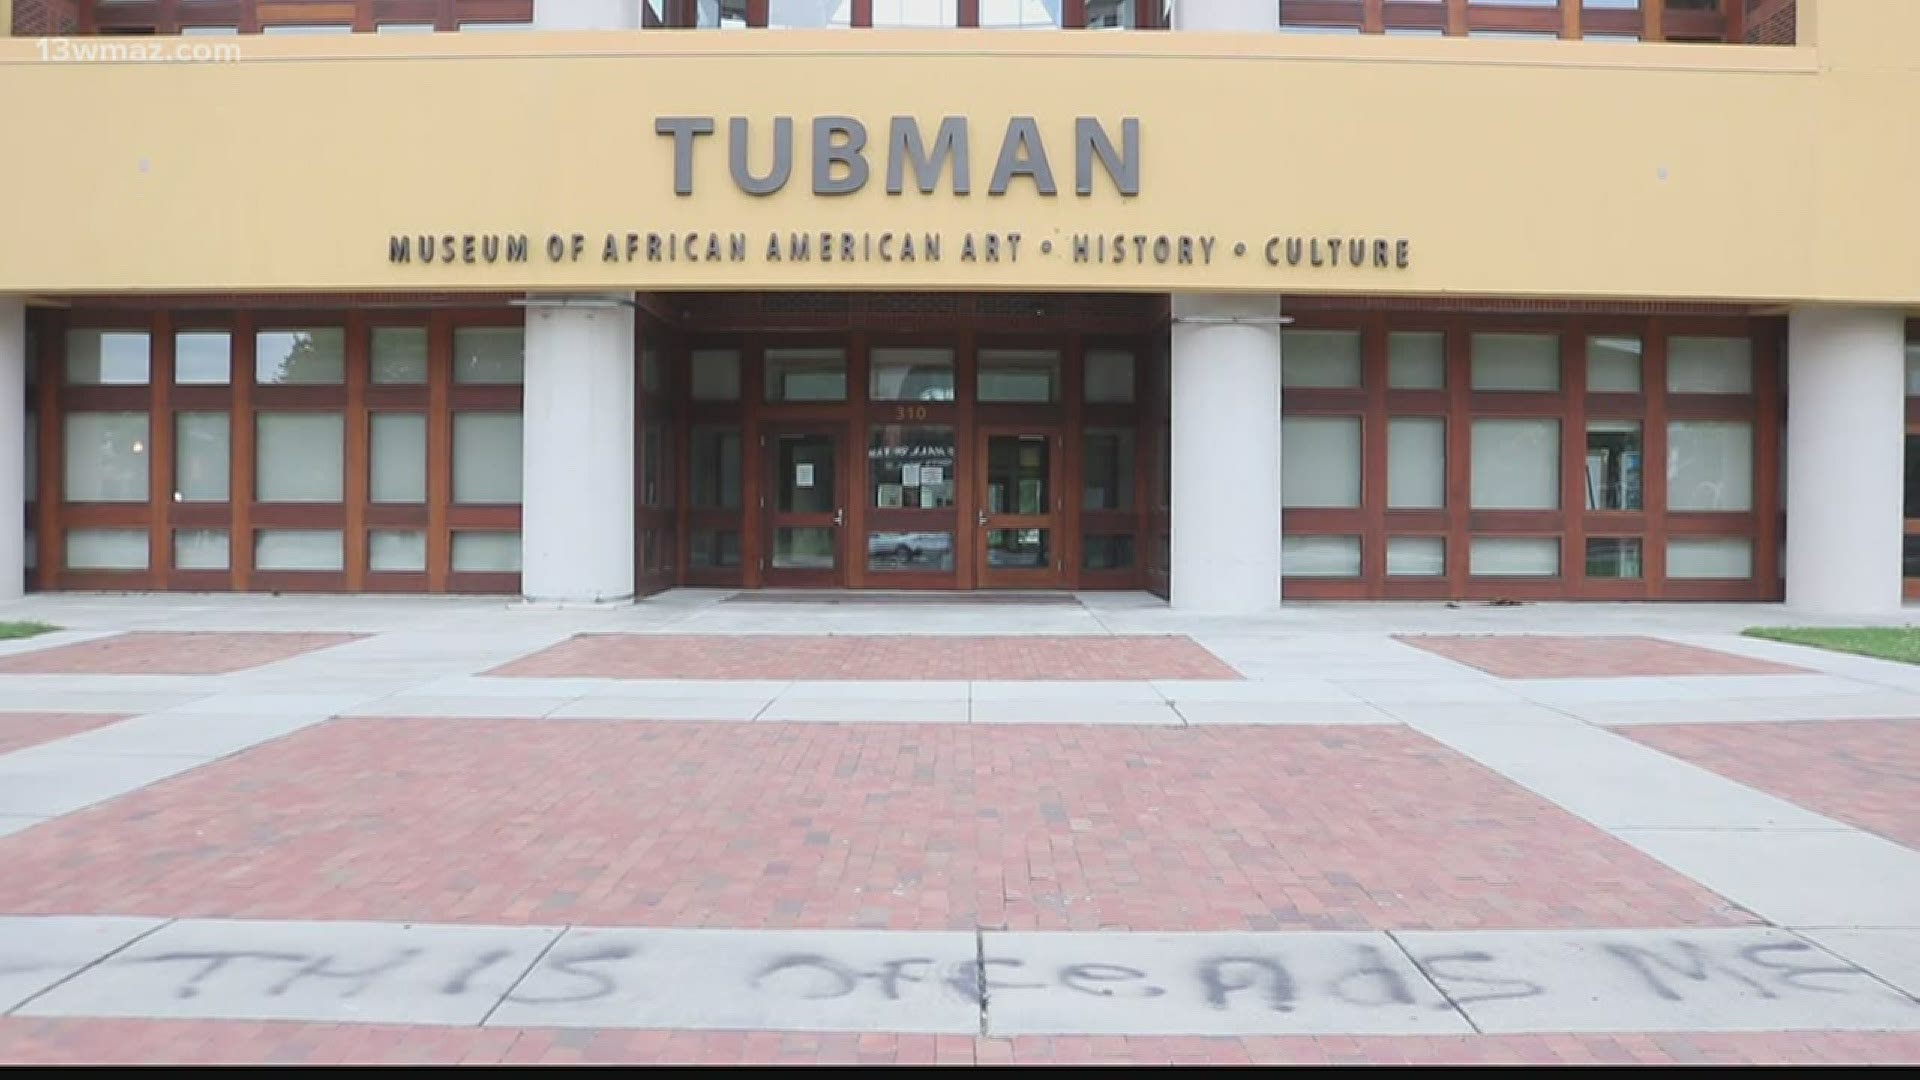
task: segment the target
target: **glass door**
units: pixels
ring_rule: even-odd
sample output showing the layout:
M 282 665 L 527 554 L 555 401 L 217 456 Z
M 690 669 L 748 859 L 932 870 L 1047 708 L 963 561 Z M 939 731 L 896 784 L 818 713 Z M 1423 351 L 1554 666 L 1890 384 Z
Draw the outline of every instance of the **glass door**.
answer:
M 1056 432 L 984 430 L 979 435 L 981 481 L 975 519 L 979 530 L 977 581 L 983 587 L 1047 588 L 1062 585 L 1064 560 L 1060 548 L 1058 473 L 1060 466 L 1061 437 Z
M 846 471 L 842 466 L 842 439 L 839 429 L 830 427 L 784 427 L 771 430 L 764 436 L 770 485 L 765 513 L 766 533 L 764 583 L 775 587 L 832 587 L 844 584 L 843 532 L 846 519 Z

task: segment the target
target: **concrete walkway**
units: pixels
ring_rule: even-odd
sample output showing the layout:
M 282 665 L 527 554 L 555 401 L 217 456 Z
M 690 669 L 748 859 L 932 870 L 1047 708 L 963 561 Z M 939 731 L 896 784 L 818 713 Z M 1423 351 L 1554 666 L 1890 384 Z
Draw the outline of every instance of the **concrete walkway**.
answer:
M 877 738 L 979 729 L 996 756 L 1039 730 L 1213 731 L 1244 758 L 1259 730 L 1319 740 L 1339 773 L 1338 732 L 1380 732 L 1382 761 L 1419 745 L 1486 770 L 1519 799 L 1537 800 L 1744 912 L 1747 926 L 1663 926 L 1585 914 L 1536 925 L 1372 919 L 1364 931 L 1195 931 L 1179 918 L 1107 930 L 1026 931 L 987 924 L 880 930 L 596 925 L 532 918 L 492 926 L 422 908 L 400 922 L 357 920 L 345 908 L 268 921 L 217 917 L 217 902 L 154 910 L 41 903 L 19 888 L 0 918 L 0 1011 L 18 1017 L 351 1021 L 431 1025 L 913 1033 L 1222 1036 L 1617 1032 L 1920 1031 L 1920 852 L 1879 807 L 1920 795 L 1920 777 L 1879 765 L 1874 789 L 1734 780 L 1732 762 L 1677 758 L 1635 734 L 1721 724 L 1754 745 L 1809 724 L 1856 724 L 1866 749 L 1812 768 L 1861 766 L 1861 754 L 1911 754 L 1920 725 L 1920 668 L 1740 638 L 1744 625 L 1804 623 L 1769 605 L 1297 606 L 1268 619 L 1190 620 L 1141 595 L 1091 595 L 1072 605 L 743 604 L 711 591 L 680 591 L 620 609 L 539 610 L 474 599 L 36 596 L 0 611 L 0 618 L 46 620 L 67 630 L 0 646 L 0 750 L 0 822 L 0 860 L 54 859 L 126 798 L 161 799 L 194 776 L 244 778 L 263 752 L 331 731 L 495 740 L 494 723 L 567 741 L 609 731 L 763 731 L 787 740 L 816 725 L 850 725 Z M 916 639 L 929 650 L 974 648 L 983 635 L 1030 635 L 1034 651 L 1070 647 L 1073 639 L 1179 635 L 1227 664 L 1227 678 L 992 679 L 689 678 L 505 675 L 582 633 L 652 635 L 661 645 L 774 634 L 810 648 L 827 634 Z M 169 674 L 161 651 L 139 673 L 3 671 L 129 631 L 340 632 L 364 636 L 222 674 Z M 1635 640 L 1680 665 L 1663 673 L 1507 678 L 1447 657 L 1418 634 L 1574 635 L 1596 659 Z M 1288 779 L 1309 801 L 1290 810 L 1366 827 L 1365 810 L 1316 810 L 1312 801 L 1371 782 L 1362 772 Z M 672 874 L 700 873 L 701 851 L 685 849 Z

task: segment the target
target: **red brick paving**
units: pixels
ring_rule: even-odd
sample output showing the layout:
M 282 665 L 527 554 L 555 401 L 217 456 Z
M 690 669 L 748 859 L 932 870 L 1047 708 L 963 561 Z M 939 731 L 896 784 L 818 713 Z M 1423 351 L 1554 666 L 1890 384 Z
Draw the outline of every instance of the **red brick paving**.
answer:
M 6 753 L 94 729 L 127 718 L 117 715 L 58 713 L 16 713 L 0 712 L 0 754 Z
M 1185 636 L 959 635 L 702 635 L 585 634 L 487 672 L 495 676 L 801 680 L 1087 680 L 1240 679 L 1238 672 Z
M 338 633 L 271 632 L 147 632 L 140 631 L 0 658 L 0 673 L 137 675 L 146 674 L 204 675 L 240 671 L 360 639 L 365 635 Z
M 1396 635 L 1396 640 L 1503 678 L 1581 678 L 1728 675 L 1805 674 L 1807 669 L 1646 637 L 1507 635 Z
M 1679 725 L 1618 728 L 1616 732 L 1740 782 L 1915 848 L 1920 848 L 1920 720 L 1847 720 Z
M 960 1035 L 894 1035 L 814 1033 L 485 1028 L 360 1024 L 0 1018 L 0 1062 L 15 1064 L 615 1064 L 999 1064 L 1003 1063 L 1222 1064 L 1384 1064 L 1417 1063 L 1502 1064 L 1908 1064 L 1920 1062 L 1920 1033 L 1781 1032 L 1750 1034 L 1613 1034 L 1480 1036 L 1260 1037 L 1022 1037 L 999 1039 Z
M 662 926 L 1081 929 L 1512 928 L 1723 925 L 1756 921 L 1705 889 L 1429 739 L 1400 727 L 1172 729 L 1051 725 L 775 724 L 337 719 L 0 841 L 0 912 Z

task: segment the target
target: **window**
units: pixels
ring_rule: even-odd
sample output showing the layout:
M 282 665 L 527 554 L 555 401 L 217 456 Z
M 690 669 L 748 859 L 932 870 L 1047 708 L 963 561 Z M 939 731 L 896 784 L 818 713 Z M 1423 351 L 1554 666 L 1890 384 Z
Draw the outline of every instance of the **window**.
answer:
M 1393 389 L 1442 389 L 1445 385 L 1445 358 L 1444 335 L 1438 332 L 1393 332 L 1388 335 L 1389 386 Z
M 370 416 L 369 495 L 372 502 L 380 504 L 420 504 L 427 500 L 427 418 L 423 413 L 377 412 Z
M 1439 577 L 1445 575 L 1445 540 L 1441 537 L 1401 537 L 1389 537 L 1387 544 L 1387 573 L 1389 577 Z
M 1559 339 L 1556 335 L 1527 333 L 1477 333 L 1472 336 L 1472 388 L 1477 391 L 1518 391 L 1551 392 L 1560 389 Z
M 1388 508 L 1393 509 L 1439 509 L 1445 506 L 1446 467 L 1445 420 L 1433 417 L 1396 417 L 1389 421 L 1388 465 Z
M 1642 510 L 1642 424 L 1637 421 L 1590 421 L 1587 426 L 1585 474 L 1585 508 L 1592 510 Z
M 1121 429 L 1089 430 L 1084 434 L 1082 462 L 1082 510 L 1127 512 L 1133 508 L 1134 466 L 1135 441 L 1133 431 Z
M 341 413 L 262 413 L 256 418 L 256 498 L 262 502 L 297 503 L 337 503 L 343 500 L 344 460 L 344 427 Z
M 951 508 L 954 504 L 954 428 L 946 426 L 875 425 L 871 430 L 868 454 L 869 461 L 871 506 L 882 510 Z
M 1590 578 L 1609 579 L 1640 579 L 1642 575 L 1642 540 L 1627 538 L 1588 538 L 1586 542 L 1586 576 Z
M 772 403 L 822 401 L 845 401 L 847 394 L 847 360 L 844 348 L 769 348 L 765 354 L 766 401 Z
M 344 331 L 336 328 L 262 331 L 256 334 L 256 382 L 262 385 L 287 384 L 341 385 L 344 381 Z
M 1089 533 L 1083 535 L 1081 569 L 1092 571 L 1110 571 L 1131 569 L 1135 561 L 1135 540 L 1131 534 L 1109 534 Z
M 1361 567 L 1361 545 L 1358 536 L 1282 536 L 1282 574 L 1288 577 L 1313 577 L 1350 578 L 1359 576 Z
M 1062 0 L 979 0 L 979 27 L 993 29 L 1017 29 L 1050 28 L 1061 26 Z
M 1282 386 L 1289 388 L 1357 388 L 1362 384 L 1360 334 L 1355 331 L 1286 330 L 1282 332 Z
M 1128 350 L 1094 348 L 1086 351 L 1084 362 L 1083 400 L 1090 404 L 1129 404 L 1135 400 L 1135 356 Z
M 1560 462 L 1560 421 L 1556 419 L 1476 419 L 1472 424 L 1471 507 L 1477 510 L 1532 510 L 1559 508 Z
M 174 335 L 174 382 L 180 385 L 225 385 L 231 382 L 231 335 L 225 331 L 181 331 Z
M 692 508 L 704 510 L 738 510 L 741 506 L 742 437 L 739 428 L 731 426 L 692 425 L 689 434 L 690 474 L 690 498 Z
M 1559 538 L 1499 537 L 1473 537 L 1469 551 L 1470 574 L 1475 577 L 1553 577 L 1559 575 L 1560 543 Z
M 1668 509 L 1675 511 L 1744 511 L 1752 509 L 1752 424 L 1742 421 L 1675 421 L 1668 423 Z
M 138 571 L 149 569 L 149 535 L 145 528 L 74 528 L 65 533 L 65 566 L 71 570 Z
M 177 502 L 227 502 L 230 496 L 230 428 L 228 414 L 224 412 L 182 412 L 175 415 L 175 487 L 172 499 Z
M 1668 390 L 1673 393 L 1722 394 L 1747 394 L 1753 392 L 1751 342 L 1744 338 L 1704 337 L 1676 337 L 1668 340 Z
M 521 533 L 501 531 L 457 531 L 452 534 L 451 549 L 451 569 L 456 572 L 517 573 L 521 570 Z
M 704 569 L 737 568 L 740 564 L 740 534 L 735 530 L 693 529 L 688 533 L 689 549 L 689 564 L 692 568 Z
M 340 572 L 344 566 L 343 534 L 339 530 L 317 529 L 260 529 L 255 534 L 254 566 L 257 570 L 291 572 Z
M 874 401 L 953 401 L 955 391 L 954 354 L 953 349 L 932 347 L 880 347 L 872 349 L 869 364 L 869 395 Z
M 424 572 L 426 568 L 426 536 L 422 530 L 371 530 L 368 535 L 368 570 L 375 572 Z
M 1058 400 L 1061 360 L 1059 351 L 1050 349 L 998 349 L 979 350 L 977 380 L 977 400 L 981 403 L 1050 403 Z
M 1086 26 L 1090 29 L 1128 29 L 1137 25 L 1134 0 L 1086 0 L 1085 9 Z
M 1694 537 L 1674 537 L 1669 539 L 1667 550 L 1667 577 L 1674 579 L 1738 580 L 1752 578 L 1752 541 L 1746 538 Z
M 371 382 L 376 385 L 424 385 L 428 380 L 428 336 L 425 327 L 380 327 L 371 332 Z
M 741 372 L 741 360 L 739 351 L 734 349 L 694 349 L 690 355 L 690 395 L 693 401 L 733 402 L 740 400 Z
M 453 379 L 456 384 L 516 385 L 524 383 L 524 329 L 519 327 L 468 327 L 456 329 L 454 333 Z
M 520 413 L 461 412 L 455 414 L 453 425 L 453 495 L 455 504 L 507 505 L 521 503 L 523 481 L 522 458 L 523 423 Z
M 813 28 L 845 28 L 851 26 L 851 0 L 768 0 L 767 26 L 774 28 L 804 29 Z
M 211 529 L 182 529 L 173 531 L 173 567 L 178 570 L 224 571 L 230 568 L 230 544 L 228 530 L 221 528 Z
M 144 331 L 74 330 L 67 333 L 65 364 L 66 382 L 71 385 L 145 385 L 149 382 L 150 362 L 150 335 Z
M 73 412 L 64 416 L 64 500 L 73 502 L 143 503 L 148 499 L 149 486 L 148 437 L 148 416 L 144 413 Z
M 696 26 L 703 28 L 739 29 L 747 27 L 747 0 L 696 0 Z
M 1638 393 L 1642 388 L 1642 343 L 1638 337 L 1612 336 L 1589 336 L 1587 340 L 1587 388 L 1589 392 L 1609 392 Z
M 958 0 L 872 0 L 871 25 L 877 28 L 948 28 L 958 26 Z
M 1361 419 L 1354 417 L 1289 416 L 1282 423 L 1282 472 L 1281 491 L 1283 508 L 1357 508 L 1361 500 Z

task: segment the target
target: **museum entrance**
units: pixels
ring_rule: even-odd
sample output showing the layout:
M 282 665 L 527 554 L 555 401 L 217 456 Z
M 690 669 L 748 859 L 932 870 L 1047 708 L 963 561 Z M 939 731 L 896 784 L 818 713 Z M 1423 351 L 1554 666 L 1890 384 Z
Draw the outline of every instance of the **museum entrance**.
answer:
M 676 349 L 675 379 L 658 388 L 679 418 L 683 468 L 679 581 L 696 585 L 893 590 L 1153 588 L 1152 534 L 1165 523 L 1164 461 L 1166 327 L 1163 297 L 1061 297 L 1057 298 L 816 296 L 816 304 L 847 309 L 829 319 L 777 294 L 756 299 L 730 295 L 687 305 L 673 325 L 643 317 L 641 329 Z M 758 300 L 758 313 L 724 310 Z M 763 309 L 775 301 L 787 309 L 776 319 Z M 998 319 L 978 318 L 982 307 L 999 309 Z

